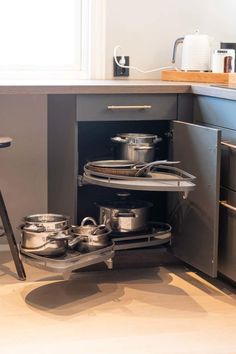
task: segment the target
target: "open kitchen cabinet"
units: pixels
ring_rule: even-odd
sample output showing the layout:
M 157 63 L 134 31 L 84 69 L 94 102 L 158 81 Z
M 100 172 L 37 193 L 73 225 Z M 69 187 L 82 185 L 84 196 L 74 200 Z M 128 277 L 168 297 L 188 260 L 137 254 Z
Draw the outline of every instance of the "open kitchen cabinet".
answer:
M 78 97 L 70 95 L 66 96 L 49 96 L 49 114 L 48 137 L 49 157 L 48 161 L 49 177 L 49 212 L 69 214 L 75 223 L 79 223 L 84 216 L 91 215 L 98 219 L 98 209 L 94 202 L 112 198 L 119 189 L 82 183 L 83 167 L 86 162 L 98 159 L 114 159 L 110 138 L 120 132 L 131 132 L 154 133 L 163 138 L 156 152 L 156 158 L 181 161 L 179 167 L 197 177 L 195 190 L 190 192 L 187 199 L 183 200 L 183 193 L 160 191 L 138 191 L 133 188 L 129 191 L 134 198 L 151 201 L 154 205 L 151 215 L 152 221 L 160 221 L 169 222 L 173 228 L 171 248 L 174 254 L 180 259 L 209 275 L 217 276 L 218 218 L 219 181 L 220 163 L 219 152 L 220 130 L 200 126 L 185 122 L 175 121 L 189 111 L 177 105 L 177 95 L 136 95 L 125 95 L 126 100 L 139 103 L 147 100 L 160 103 L 156 111 L 150 114 L 140 111 L 121 112 L 114 114 L 105 110 L 101 112 L 98 107 L 109 97 L 109 101 L 124 101 L 123 95 L 93 95 L 89 101 L 89 95 Z M 88 103 L 87 109 L 83 104 Z

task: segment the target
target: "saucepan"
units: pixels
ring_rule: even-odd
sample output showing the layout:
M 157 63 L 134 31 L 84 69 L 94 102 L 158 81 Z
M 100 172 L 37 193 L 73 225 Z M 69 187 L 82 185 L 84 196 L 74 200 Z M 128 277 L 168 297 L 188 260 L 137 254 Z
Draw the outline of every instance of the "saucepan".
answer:
M 77 243 L 76 241 L 76 244 L 77 248 L 81 251 L 92 251 L 102 247 L 106 247 L 109 243 L 109 234 L 111 233 L 111 229 L 107 226 L 104 224 L 97 225 L 96 221 L 91 217 L 87 217 L 82 220 L 81 225 L 77 226 L 78 225 L 72 225 L 72 232 L 74 236 L 79 238 Z M 86 223 L 90 222 L 90 224 L 85 225 L 87 224 Z
M 40 255 L 49 256 L 56 256 L 63 255 L 66 251 L 68 247 L 68 243 L 73 239 L 69 232 L 71 229 L 67 228 L 62 231 L 47 231 L 43 228 L 38 227 L 34 225 L 28 226 L 20 225 L 21 233 L 21 247 L 26 251 Z

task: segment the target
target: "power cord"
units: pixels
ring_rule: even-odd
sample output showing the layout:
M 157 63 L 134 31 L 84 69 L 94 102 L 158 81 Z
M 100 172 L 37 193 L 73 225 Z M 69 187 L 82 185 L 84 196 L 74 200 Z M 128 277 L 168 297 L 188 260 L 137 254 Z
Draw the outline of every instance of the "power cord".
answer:
M 121 47 L 122 46 L 118 45 L 114 48 L 114 50 L 113 54 L 115 62 L 119 67 L 127 69 L 132 69 L 137 71 L 141 73 L 150 73 L 163 70 L 170 69 L 175 69 L 175 67 L 174 66 L 170 66 L 162 67 L 150 70 L 143 70 L 139 68 L 138 67 L 125 65 L 125 58 L 123 54 L 118 62 L 117 57 L 117 53 L 118 49 L 121 49 Z

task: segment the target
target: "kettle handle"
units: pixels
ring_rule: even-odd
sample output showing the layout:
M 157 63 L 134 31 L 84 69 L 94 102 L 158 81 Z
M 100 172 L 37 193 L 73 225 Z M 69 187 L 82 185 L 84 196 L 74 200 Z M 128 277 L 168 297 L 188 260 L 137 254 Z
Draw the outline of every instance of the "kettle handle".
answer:
M 172 57 L 172 63 L 175 63 L 176 53 L 178 44 L 183 43 L 184 39 L 184 37 L 179 37 L 181 38 L 177 38 L 174 44 L 173 52 Z

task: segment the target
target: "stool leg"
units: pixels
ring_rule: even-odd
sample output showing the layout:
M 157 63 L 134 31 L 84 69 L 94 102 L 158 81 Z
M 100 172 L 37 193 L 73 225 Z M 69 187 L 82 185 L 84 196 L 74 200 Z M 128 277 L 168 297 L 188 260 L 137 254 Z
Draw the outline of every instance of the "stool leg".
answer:
M 19 256 L 19 251 L 17 245 L 12 228 L 10 222 L 6 208 L 3 197 L 1 191 L 0 192 L 0 215 L 5 232 L 9 245 L 12 256 L 14 261 L 18 276 L 20 280 L 25 280 L 26 276 L 24 268 L 21 260 Z

